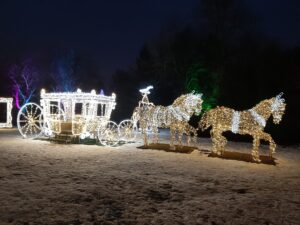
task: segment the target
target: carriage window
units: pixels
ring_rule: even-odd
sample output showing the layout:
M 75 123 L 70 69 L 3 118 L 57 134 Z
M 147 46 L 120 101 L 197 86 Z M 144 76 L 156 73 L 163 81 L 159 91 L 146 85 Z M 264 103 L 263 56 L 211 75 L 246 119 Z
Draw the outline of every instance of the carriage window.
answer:
M 0 123 L 6 123 L 7 117 L 7 103 L 0 103 Z
M 50 114 L 58 114 L 59 113 L 58 108 L 58 102 L 56 101 L 50 101 Z
M 106 105 L 104 104 L 98 104 L 97 111 L 97 116 L 104 116 L 105 114 Z
M 77 115 L 81 115 L 82 113 L 83 104 L 81 103 L 76 103 L 75 106 L 75 114 Z

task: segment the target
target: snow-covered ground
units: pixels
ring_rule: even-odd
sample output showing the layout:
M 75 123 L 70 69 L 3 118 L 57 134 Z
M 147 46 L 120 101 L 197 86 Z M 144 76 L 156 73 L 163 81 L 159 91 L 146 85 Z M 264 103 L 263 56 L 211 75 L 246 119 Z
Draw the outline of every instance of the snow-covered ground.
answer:
M 162 150 L 140 149 L 141 142 L 128 144 L 113 148 L 94 145 L 67 145 L 51 143 L 47 141 L 22 139 L 15 129 L 0 129 L 0 224 L 171 224 L 300 224 L 300 147 L 294 147 L 284 148 L 279 146 L 275 155 L 277 165 L 259 164 L 237 160 L 208 157 L 207 151 L 211 146 L 210 139 L 198 139 L 200 150 L 195 150 L 188 154 L 182 153 L 167 152 Z M 243 153 L 249 153 L 251 149 L 251 143 L 239 143 L 229 142 L 228 150 Z M 268 155 L 267 146 L 262 146 L 261 153 Z M 162 135 L 165 142 L 168 135 Z

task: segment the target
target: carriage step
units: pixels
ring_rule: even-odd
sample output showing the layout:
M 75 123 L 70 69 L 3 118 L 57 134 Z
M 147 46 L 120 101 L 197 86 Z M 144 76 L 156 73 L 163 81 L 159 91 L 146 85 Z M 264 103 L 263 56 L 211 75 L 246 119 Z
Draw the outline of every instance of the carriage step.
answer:
M 50 141 L 57 143 L 66 144 L 70 144 L 74 142 L 72 141 L 76 139 L 76 137 L 71 134 L 57 134 L 59 135 L 55 135 L 53 138 L 52 137 Z

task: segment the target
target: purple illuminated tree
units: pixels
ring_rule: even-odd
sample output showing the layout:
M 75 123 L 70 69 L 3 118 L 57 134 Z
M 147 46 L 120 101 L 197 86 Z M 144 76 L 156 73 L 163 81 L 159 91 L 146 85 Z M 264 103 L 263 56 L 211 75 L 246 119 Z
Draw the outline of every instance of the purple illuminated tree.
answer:
M 32 98 L 35 95 L 38 78 L 38 73 L 36 68 L 33 64 L 32 59 L 26 59 L 19 65 L 16 64 L 11 67 L 9 71 L 9 77 L 12 83 L 12 89 L 15 105 L 18 109 L 24 104 L 28 103 Z

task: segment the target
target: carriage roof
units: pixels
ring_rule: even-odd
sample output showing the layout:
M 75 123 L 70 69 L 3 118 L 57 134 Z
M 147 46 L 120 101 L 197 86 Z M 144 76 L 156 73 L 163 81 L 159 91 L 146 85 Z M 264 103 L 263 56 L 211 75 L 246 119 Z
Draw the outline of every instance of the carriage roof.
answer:
M 41 91 L 41 98 L 42 100 L 55 101 L 70 101 L 78 103 L 91 102 L 96 102 L 102 104 L 116 104 L 116 96 L 113 92 L 111 96 L 107 96 L 102 94 L 96 94 L 96 90 L 93 90 L 89 93 L 85 92 L 81 92 L 80 88 L 75 92 L 57 92 L 47 93 L 43 88 Z

